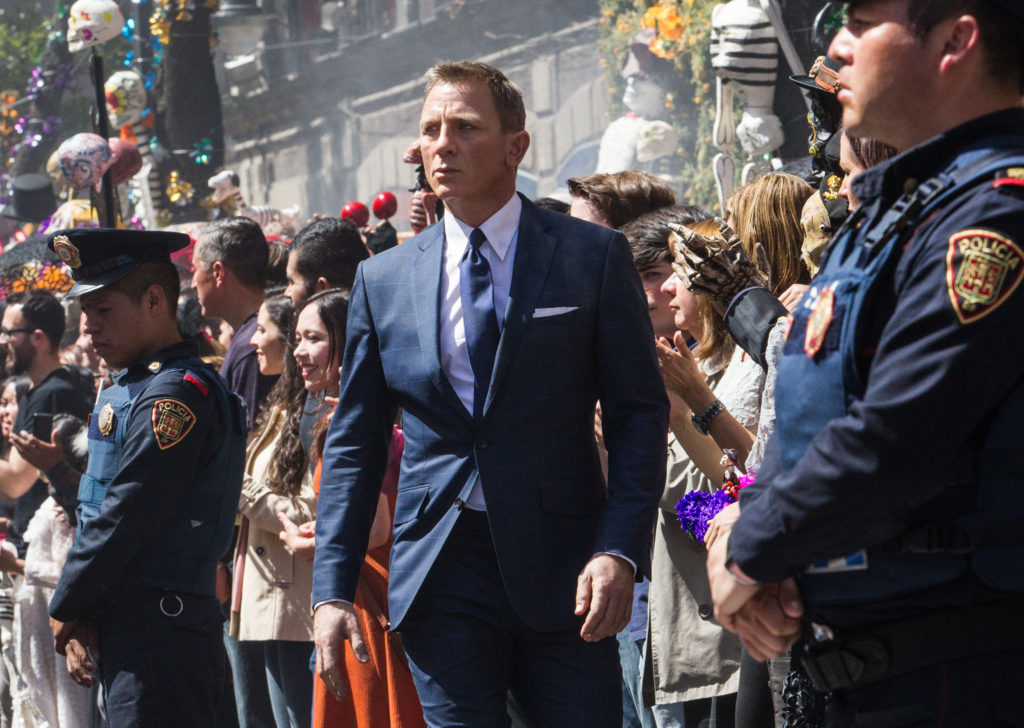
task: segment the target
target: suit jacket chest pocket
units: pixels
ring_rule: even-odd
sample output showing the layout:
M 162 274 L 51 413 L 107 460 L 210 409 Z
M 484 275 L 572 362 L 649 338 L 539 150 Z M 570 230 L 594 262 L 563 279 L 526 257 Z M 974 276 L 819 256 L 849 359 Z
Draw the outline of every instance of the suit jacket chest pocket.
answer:
M 586 309 L 574 306 L 559 306 L 545 307 L 537 306 L 528 324 L 526 339 L 533 348 L 530 352 L 532 356 L 559 358 L 565 355 L 575 357 L 582 353 L 580 347 L 589 345 L 593 338 L 593 334 Z

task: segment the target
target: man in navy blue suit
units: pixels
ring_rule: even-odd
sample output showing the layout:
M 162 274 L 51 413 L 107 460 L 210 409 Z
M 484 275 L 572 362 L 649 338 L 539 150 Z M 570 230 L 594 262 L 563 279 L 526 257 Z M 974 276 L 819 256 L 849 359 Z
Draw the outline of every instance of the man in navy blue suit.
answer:
M 313 594 L 318 671 L 339 699 L 346 690 L 338 664 L 343 639 L 362 660 L 366 652 L 352 605 L 386 462 L 387 440 L 397 408 L 402 408 L 405 443 L 394 523 L 389 606 L 392 628 L 399 629 L 430 726 L 507 726 L 506 696 L 510 689 L 531 724 L 558 726 L 621 726 L 621 679 L 614 635 L 628 623 L 634 579 L 646 572 L 655 509 L 663 486 L 668 406 L 658 370 L 645 298 L 622 234 L 537 208 L 515 192 L 516 171 L 529 146 L 521 91 L 499 71 L 482 63 L 441 63 L 429 71 L 421 117 L 420 146 L 428 182 L 447 208 L 441 224 L 360 265 L 352 291 L 339 404 L 327 439 L 318 512 Z M 594 406 L 600 399 L 610 466 L 605 485 L 593 434 Z

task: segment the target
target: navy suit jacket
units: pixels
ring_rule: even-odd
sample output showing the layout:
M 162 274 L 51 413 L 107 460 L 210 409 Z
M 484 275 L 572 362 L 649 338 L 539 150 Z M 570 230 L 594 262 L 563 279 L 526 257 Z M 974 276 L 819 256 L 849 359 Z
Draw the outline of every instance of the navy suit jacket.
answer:
M 564 630 L 579 626 L 574 614 L 576 578 L 593 553 L 606 552 L 626 556 L 646 572 L 655 513 L 664 482 L 668 404 L 658 367 L 644 293 L 624 237 L 617 232 L 537 208 L 524 198 L 508 305 L 482 421 L 476 424 L 441 370 L 439 347 L 439 305 L 444 228 L 437 224 L 400 246 L 360 263 L 351 297 L 339 403 L 327 437 L 318 507 L 313 600 L 353 599 L 386 464 L 387 446 L 396 407 L 402 407 L 405 441 L 394 522 L 395 541 L 391 557 L 389 601 L 391 624 L 398 627 L 447 537 L 479 471 L 497 558 L 509 601 L 518 615 L 535 630 Z M 609 454 L 608 484 L 602 476 L 593 432 L 594 404 L 601 399 L 604 433 Z M 568 313 L 534 318 L 535 309 L 578 306 Z

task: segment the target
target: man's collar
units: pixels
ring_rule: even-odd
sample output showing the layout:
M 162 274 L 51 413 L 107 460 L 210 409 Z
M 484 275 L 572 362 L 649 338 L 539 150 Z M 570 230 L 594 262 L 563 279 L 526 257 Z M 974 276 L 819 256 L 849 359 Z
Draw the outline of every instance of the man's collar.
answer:
M 511 199 L 483 223 L 479 227 L 500 260 L 504 260 L 515 238 L 522 210 L 522 201 L 517 193 Z M 443 218 L 445 236 L 451 250 L 461 250 L 468 244 L 469 236 L 474 228 L 464 223 L 447 210 Z
M 154 374 L 159 373 L 167 361 L 198 356 L 198 346 L 193 340 L 181 340 L 159 350 L 137 361 L 128 367 L 125 371 L 140 368 Z
M 976 148 L 979 152 L 990 148 L 987 143 L 993 135 L 1013 129 L 1024 130 L 1024 109 L 1015 108 L 988 114 L 960 125 L 926 141 L 877 166 L 864 171 L 852 183 L 853 190 L 862 201 L 866 202 L 882 196 L 888 199 L 897 197 L 903 193 L 906 184 L 910 179 L 920 183 L 950 168 L 954 160 L 962 161 L 962 155 Z

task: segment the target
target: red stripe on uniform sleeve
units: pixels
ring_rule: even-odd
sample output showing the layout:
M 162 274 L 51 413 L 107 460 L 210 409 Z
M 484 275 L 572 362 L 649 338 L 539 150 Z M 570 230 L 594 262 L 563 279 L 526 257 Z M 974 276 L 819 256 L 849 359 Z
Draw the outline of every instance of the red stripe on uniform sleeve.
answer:
M 208 396 L 208 390 L 206 386 L 199 380 L 190 374 L 184 374 L 184 381 L 188 382 L 194 385 L 204 396 Z
M 1000 178 L 994 181 L 993 186 L 996 188 L 1009 185 L 1020 186 L 1024 186 L 1024 179 L 1012 178 L 1009 177 L 1005 178 Z

